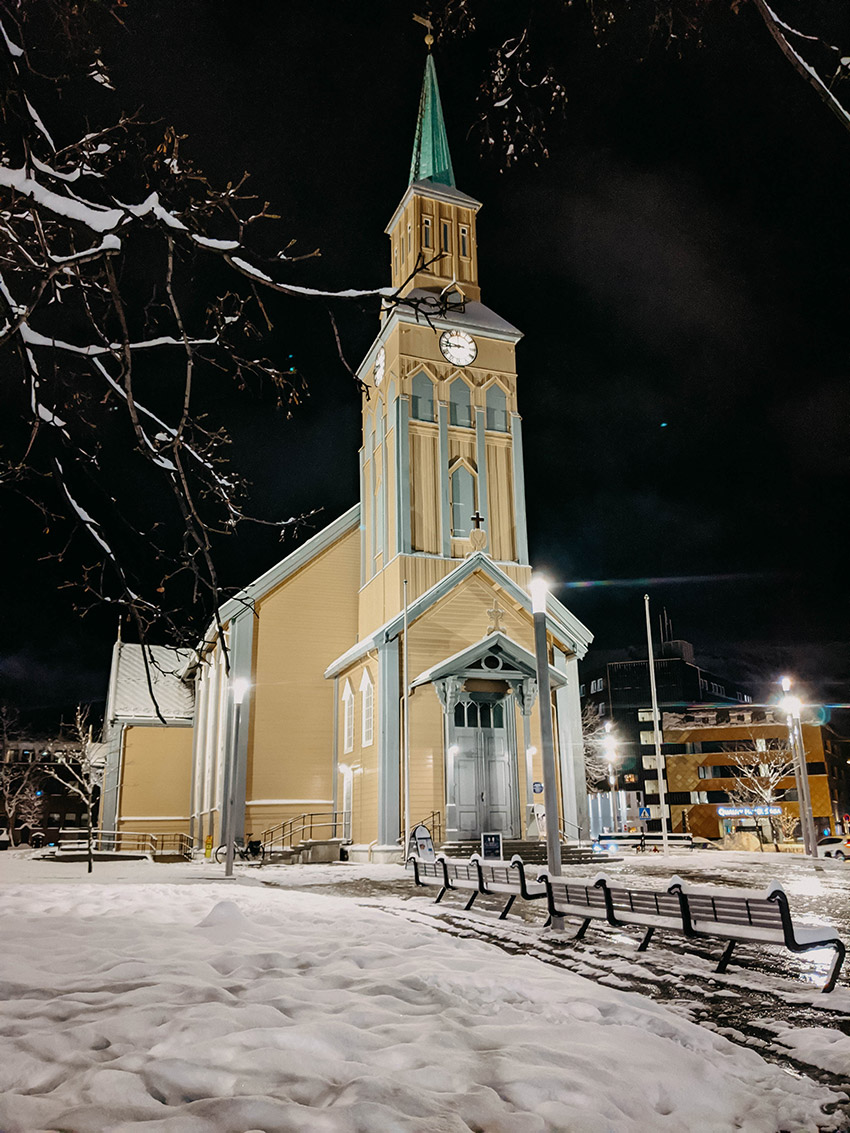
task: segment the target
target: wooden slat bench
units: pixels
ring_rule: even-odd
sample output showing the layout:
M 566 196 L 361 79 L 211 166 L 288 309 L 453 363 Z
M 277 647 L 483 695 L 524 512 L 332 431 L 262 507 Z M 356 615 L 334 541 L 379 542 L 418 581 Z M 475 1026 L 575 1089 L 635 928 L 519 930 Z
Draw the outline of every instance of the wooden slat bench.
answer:
M 833 948 L 834 957 L 822 992 L 833 990 L 845 957 L 845 946 L 834 929 L 828 926 L 795 926 L 784 890 L 778 884 L 763 892 L 717 890 L 689 885 L 675 877 L 665 889 L 634 889 L 613 883 L 602 874 L 591 883 L 550 877 L 544 872 L 537 878 L 545 884 L 550 915 L 581 918 L 582 923 L 574 939 L 581 939 L 592 920 L 606 920 L 612 927 L 637 926 L 645 929 L 638 951 L 645 951 L 657 929 L 689 938 L 716 938 L 725 941 L 726 946 L 716 968 L 716 972 L 725 972 L 737 943 L 777 944 L 797 953 L 823 948 Z
M 467 891 L 471 894 L 464 908 L 470 910 L 478 895 L 507 894 L 508 900 L 498 919 L 505 919 L 517 897 L 530 901 L 545 899 L 547 894 L 545 884 L 527 880 L 523 860 L 516 855 L 510 862 L 498 861 L 485 861 L 475 854 L 467 861 L 446 858 L 439 854 L 434 862 L 424 861 L 413 855 L 407 859 L 406 869 L 413 874 L 415 884 L 440 886 L 440 891 L 434 903 L 439 903 L 448 890 Z

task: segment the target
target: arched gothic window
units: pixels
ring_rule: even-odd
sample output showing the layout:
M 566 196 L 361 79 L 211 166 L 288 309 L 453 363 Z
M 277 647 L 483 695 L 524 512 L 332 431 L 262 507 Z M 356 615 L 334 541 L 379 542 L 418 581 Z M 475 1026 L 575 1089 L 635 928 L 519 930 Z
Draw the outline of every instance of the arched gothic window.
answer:
M 449 388 L 449 418 L 450 424 L 465 427 L 472 427 L 472 417 L 470 399 L 470 388 L 462 378 L 458 377 L 451 384 Z
M 424 372 L 420 372 L 415 375 L 412 384 L 411 411 L 411 418 L 422 421 L 434 421 L 434 387 L 429 377 Z
M 451 474 L 451 510 L 452 536 L 456 538 L 468 538 L 471 527 L 471 519 L 477 508 L 475 477 L 465 465 L 459 465 Z
M 486 395 L 486 429 L 495 431 L 508 432 L 508 427 L 506 397 L 504 390 L 497 384 L 493 384 L 488 389 Z

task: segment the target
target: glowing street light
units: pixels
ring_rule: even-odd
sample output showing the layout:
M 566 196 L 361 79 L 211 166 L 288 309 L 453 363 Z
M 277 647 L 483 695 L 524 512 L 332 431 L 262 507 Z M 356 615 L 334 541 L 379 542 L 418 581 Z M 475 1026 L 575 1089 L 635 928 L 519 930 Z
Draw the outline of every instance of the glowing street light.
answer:
M 614 765 L 619 757 L 618 748 L 618 742 L 613 731 L 613 724 L 610 720 L 605 722 L 605 734 L 602 741 L 603 752 L 606 761 L 611 802 L 611 813 L 614 826 L 614 833 L 618 832 L 620 816 L 619 811 L 619 804 L 617 798 L 617 778 L 615 772 Z
M 240 721 L 242 704 L 250 686 L 250 681 L 243 677 L 236 677 L 232 680 L 230 688 L 234 706 L 234 721 L 227 761 L 225 765 L 226 776 L 224 804 L 224 832 L 226 850 L 225 863 L 225 878 L 233 877 L 234 852 L 235 848 L 234 826 L 237 746 L 240 729 Z
M 550 876 L 558 877 L 562 874 L 561 863 L 560 826 L 556 770 L 553 738 L 548 650 L 546 632 L 546 609 L 549 585 L 546 579 L 540 576 L 533 576 L 530 585 L 533 617 L 542 747 L 542 761 L 547 851 L 547 868 Z M 563 917 L 553 916 L 551 927 L 556 930 L 563 929 Z
M 781 679 L 781 685 L 784 695 L 779 704 L 780 710 L 785 712 L 794 767 L 799 812 L 805 853 L 813 857 L 817 856 L 817 841 L 814 823 L 805 750 L 801 722 L 802 703 L 799 697 L 791 694 L 792 680 L 786 676 Z

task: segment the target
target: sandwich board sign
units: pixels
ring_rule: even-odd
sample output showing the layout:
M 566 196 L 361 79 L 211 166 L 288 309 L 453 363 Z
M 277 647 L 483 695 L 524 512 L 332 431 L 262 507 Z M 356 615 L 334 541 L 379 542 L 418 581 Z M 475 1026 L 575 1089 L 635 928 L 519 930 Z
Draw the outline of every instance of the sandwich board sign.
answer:
M 489 832 L 481 834 L 481 855 L 484 860 L 502 860 L 502 834 L 499 832 Z
M 413 855 L 418 856 L 419 860 L 433 862 L 436 857 L 430 830 L 425 824 L 418 824 L 411 832 L 408 847 L 407 857 Z

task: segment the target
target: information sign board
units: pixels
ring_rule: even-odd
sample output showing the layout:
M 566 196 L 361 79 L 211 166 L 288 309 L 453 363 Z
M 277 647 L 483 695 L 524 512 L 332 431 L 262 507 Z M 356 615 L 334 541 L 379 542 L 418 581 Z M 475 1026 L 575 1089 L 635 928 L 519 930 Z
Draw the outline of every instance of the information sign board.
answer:
M 502 834 L 499 832 L 482 833 L 481 840 L 481 855 L 484 860 L 502 860 Z

